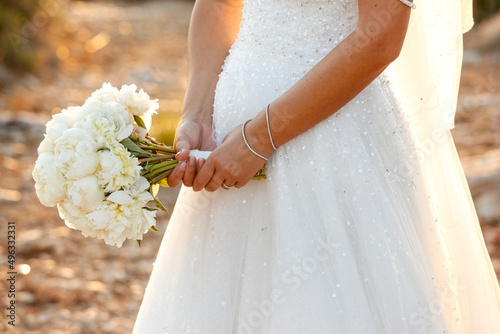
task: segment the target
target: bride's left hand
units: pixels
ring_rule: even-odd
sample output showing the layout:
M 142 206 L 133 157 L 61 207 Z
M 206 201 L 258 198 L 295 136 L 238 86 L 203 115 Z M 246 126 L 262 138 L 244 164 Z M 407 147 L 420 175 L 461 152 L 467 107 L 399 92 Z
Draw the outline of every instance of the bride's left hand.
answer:
M 208 191 L 214 191 L 221 187 L 223 183 L 228 187 L 240 188 L 247 184 L 251 179 L 265 164 L 265 160 L 257 156 L 250 151 L 244 142 L 241 131 L 241 125 L 239 125 L 228 134 L 224 139 L 221 145 L 212 152 L 197 173 L 192 186 L 194 191 L 199 191 L 204 188 Z M 251 146 L 257 139 L 253 138 L 252 142 L 247 129 L 246 136 Z M 269 157 L 269 154 L 263 156 Z M 246 127 L 248 130 L 249 123 Z

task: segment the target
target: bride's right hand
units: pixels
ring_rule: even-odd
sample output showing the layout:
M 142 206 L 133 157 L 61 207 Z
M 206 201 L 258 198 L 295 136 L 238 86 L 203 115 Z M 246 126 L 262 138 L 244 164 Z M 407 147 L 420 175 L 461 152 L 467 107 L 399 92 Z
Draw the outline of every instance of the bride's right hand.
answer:
M 193 157 L 189 157 L 189 153 L 191 149 L 197 149 L 210 151 L 214 150 L 216 146 L 212 139 L 212 125 L 209 123 L 202 123 L 191 120 L 182 120 L 177 127 L 174 140 L 174 146 L 177 150 L 176 159 L 181 161 L 167 178 L 167 182 L 170 187 L 175 187 L 182 181 L 185 186 L 192 186 L 196 173 L 197 167 L 200 169 L 204 162 L 204 159 L 198 159 L 198 161 Z

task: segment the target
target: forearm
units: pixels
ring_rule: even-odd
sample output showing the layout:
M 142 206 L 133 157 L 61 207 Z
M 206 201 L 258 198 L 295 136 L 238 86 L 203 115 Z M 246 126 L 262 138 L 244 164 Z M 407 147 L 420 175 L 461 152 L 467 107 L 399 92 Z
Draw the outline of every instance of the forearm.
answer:
M 284 94 L 273 102 L 270 114 L 270 124 L 275 144 L 279 146 L 294 138 L 332 114 L 336 112 L 351 100 L 377 77 L 399 54 L 405 37 L 409 19 L 409 7 L 396 0 L 358 0 L 359 14 L 358 24 L 354 32 L 345 39 Z M 271 155 L 273 149 L 269 140 L 265 111 L 261 111 L 256 117 L 246 124 L 246 138 L 252 148 L 264 157 L 251 153 L 240 127 L 236 127 L 226 135 L 221 145 L 216 148 L 202 164 L 192 184 L 194 191 L 204 189 L 212 192 L 222 186 L 239 188 L 244 186 L 263 165 L 267 156 Z M 362 41 L 359 37 L 367 37 Z
M 393 25 L 388 26 L 399 31 L 393 40 L 385 37 L 383 31 L 377 36 L 367 39 L 366 35 L 370 25 L 362 24 L 341 43 L 328 54 L 300 80 L 286 92 L 271 104 L 269 119 L 273 138 L 276 147 L 281 145 L 302 133 L 336 112 L 355 97 L 375 79 L 396 58 L 400 48 L 391 44 L 401 40 L 401 46 L 406 32 L 409 15 L 409 10 L 401 7 Z M 250 143 L 257 151 L 266 156 L 270 154 L 273 150 L 270 144 L 265 115 L 262 110 L 252 121 L 247 124 L 246 130 Z M 361 45 L 360 40 L 366 41 Z
M 191 19 L 188 37 L 188 80 L 185 97 L 182 118 L 203 122 L 211 122 L 211 118 L 214 99 L 215 89 L 221 69 L 230 47 L 236 40 L 241 19 L 242 3 L 237 0 L 196 0 Z

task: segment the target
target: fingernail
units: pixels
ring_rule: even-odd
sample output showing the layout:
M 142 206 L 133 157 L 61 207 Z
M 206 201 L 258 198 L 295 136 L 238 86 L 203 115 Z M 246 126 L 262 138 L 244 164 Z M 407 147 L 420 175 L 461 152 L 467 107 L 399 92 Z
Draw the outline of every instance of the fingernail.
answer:
M 181 171 L 185 171 L 186 167 L 186 163 L 184 162 L 182 162 L 178 165 L 180 165 L 179 168 Z
M 178 159 L 178 156 L 182 153 L 182 149 L 181 151 L 179 151 L 175 154 L 175 158 Z
M 200 168 L 204 165 L 205 161 L 205 159 L 201 158 L 199 161 L 199 166 Z

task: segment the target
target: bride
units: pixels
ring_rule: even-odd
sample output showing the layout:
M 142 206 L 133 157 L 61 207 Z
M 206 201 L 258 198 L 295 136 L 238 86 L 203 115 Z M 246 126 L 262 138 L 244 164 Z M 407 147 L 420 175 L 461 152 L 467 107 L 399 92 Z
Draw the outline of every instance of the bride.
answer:
M 462 52 L 462 34 L 472 26 L 471 0 L 410 1 L 406 0 L 244 0 L 199 0 L 195 3 L 189 34 L 189 77 L 182 117 L 175 138 L 180 163 L 167 180 L 172 187 L 184 183 L 160 248 L 134 328 L 134 333 L 394 333 L 500 334 L 500 292 L 450 132 L 455 110 Z M 191 149 L 214 150 L 207 159 L 188 158 Z M 265 165 L 266 180 L 252 180 L 253 175 Z

